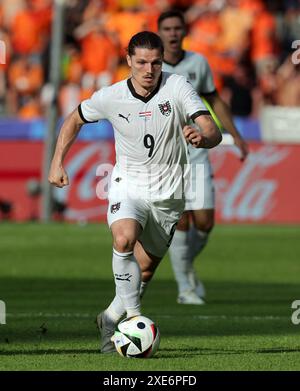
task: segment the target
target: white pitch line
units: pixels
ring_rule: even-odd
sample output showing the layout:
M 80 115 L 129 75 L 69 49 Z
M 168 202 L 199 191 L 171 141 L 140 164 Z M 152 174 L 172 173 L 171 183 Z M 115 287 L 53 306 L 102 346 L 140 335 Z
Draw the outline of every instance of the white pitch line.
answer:
M 187 315 L 185 316 L 193 319 L 208 320 L 216 320 L 220 319 L 225 320 L 278 320 L 287 320 L 290 318 L 287 316 L 259 315 Z M 18 313 L 6 313 L 7 317 L 14 318 L 36 318 L 40 317 L 55 318 L 95 318 L 96 313 L 51 313 L 37 312 L 35 313 L 22 312 Z M 178 316 L 182 317 L 182 315 L 172 314 L 152 314 L 151 317 L 164 318 L 178 318 Z

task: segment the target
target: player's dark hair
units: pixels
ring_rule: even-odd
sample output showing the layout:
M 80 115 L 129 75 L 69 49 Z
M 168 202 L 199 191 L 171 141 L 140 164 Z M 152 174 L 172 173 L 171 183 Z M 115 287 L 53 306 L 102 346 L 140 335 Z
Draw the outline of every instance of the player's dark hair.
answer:
M 129 43 L 127 51 L 128 51 L 129 56 L 131 56 L 135 54 L 135 48 L 158 49 L 161 53 L 162 56 L 164 52 L 164 47 L 161 38 L 156 34 L 152 32 L 148 31 L 143 31 L 134 35 L 131 39 Z
M 184 26 L 185 26 L 185 21 L 183 13 L 181 11 L 174 9 L 170 10 L 169 10 L 162 13 L 160 15 L 157 22 L 158 26 L 159 29 L 161 24 L 165 19 L 176 17 L 179 18 Z

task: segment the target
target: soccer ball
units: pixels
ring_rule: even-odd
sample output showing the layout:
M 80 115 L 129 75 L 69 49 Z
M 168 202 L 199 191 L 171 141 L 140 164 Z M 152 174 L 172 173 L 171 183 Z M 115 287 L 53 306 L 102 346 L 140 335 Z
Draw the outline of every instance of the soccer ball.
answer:
M 144 316 L 136 316 L 125 319 L 119 323 L 115 331 L 112 341 L 114 342 L 117 351 L 122 357 L 137 358 L 148 358 L 154 355 L 158 349 L 160 341 L 160 336 L 159 329 L 155 325 L 153 321 Z

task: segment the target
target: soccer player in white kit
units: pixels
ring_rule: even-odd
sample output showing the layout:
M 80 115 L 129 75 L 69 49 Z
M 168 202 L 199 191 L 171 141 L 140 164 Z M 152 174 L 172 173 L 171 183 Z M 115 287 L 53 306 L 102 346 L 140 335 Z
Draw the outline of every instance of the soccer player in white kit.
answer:
M 182 216 L 175 233 L 169 252 L 172 266 L 178 287 L 178 303 L 185 304 L 204 304 L 205 290 L 203 284 L 197 277 L 193 264 L 195 257 L 202 251 L 206 244 L 210 233 L 214 225 L 214 211 L 215 205 L 213 179 L 213 174 L 207 150 L 191 148 L 189 144 L 189 156 L 192 168 L 192 184 L 196 184 L 196 164 L 204 164 L 204 203 L 201 197 L 195 200 L 186 201 L 185 212 Z M 214 85 L 212 73 L 206 59 L 200 54 L 182 49 L 182 42 L 186 32 L 186 28 L 183 14 L 179 11 L 173 10 L 162 13 L 158 19 L 158 31 L 165 48 L 164 55 L 163 70 L 185 76 L 193 86 L 200 96 L 207 100 L 221 121 L 224 129 L 233 136 L 234 142 L 241 152 L 241 160 L 245 159 L 248 153 L 248 147 L 233 123 L 231 115 L 227 106 L 219 96 Z
M 151 32 L 141 32 L 132 37 L 129 43 L 127 61 L 131 69 L 131 77 L 94 93 L 91 98 L 84 101 L 67 118 L 61 128 L 49 174 L 49 181 L 57 187 L 68 185 L 68 177 L 63 167 L 63 161 L 83 123 L 107 119 L 113 124 L 115 138 L 116 164 L 112 173 L 107 216 L 113 239 L 113 256 L 112 263 L 116 289 L 115 298 L 105 311 L 98 315 L 97 320 L 101 335 L 101 352 L 106 353 L 115 351 L 111 338 L 115 327 L 126 310 L 126 317 L 141 315 L 140 302 L 141 274 L 144 281 L 152 277 L 155 269 L 167 250 L 173 235 L 175 226 L 183 211 L 185 202 L 183 184 L 186 173 L 187 155 L 187 141 L 197 148 L 211 148 L 220 143 L 222 136 L 200 98 L 187 80 L 182 76 L 162 72 L 163 44 L 159 36 Z M 201 128 L 201 131 L 186 125 L 191 119 Z

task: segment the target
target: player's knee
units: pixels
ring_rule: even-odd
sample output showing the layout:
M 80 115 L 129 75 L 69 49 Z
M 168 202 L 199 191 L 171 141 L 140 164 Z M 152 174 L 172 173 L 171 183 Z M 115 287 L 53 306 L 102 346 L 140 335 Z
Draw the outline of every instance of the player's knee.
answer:
M 214 226 L 214 217 L 212 216 L 207 216 L 206 218 L 201 220 L 202 221 L 195 221 L 195 223 L 194 223 L 197 230 L 200 230 L 207 233 L 211 232 Z
M 119 234 L 114 237 L 114 243 L 113 245 L 116 251 L 121 252 L 128 252 L 133 251 L 136 240 L 129 237 L 123 234 Z
M 176 229 L 184 231 L 187 231 L 189 228 L 189 217 L 187 213 L 184 213 L 181 217 L 177 224 Z

